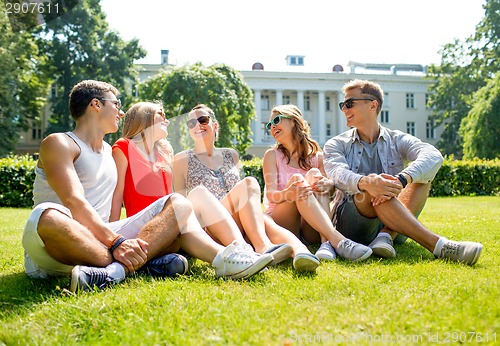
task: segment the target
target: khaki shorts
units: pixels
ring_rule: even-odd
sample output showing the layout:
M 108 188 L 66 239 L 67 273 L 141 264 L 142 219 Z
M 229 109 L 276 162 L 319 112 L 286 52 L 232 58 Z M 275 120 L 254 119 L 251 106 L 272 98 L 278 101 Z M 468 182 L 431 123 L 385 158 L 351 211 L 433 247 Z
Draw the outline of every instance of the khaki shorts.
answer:
M 29 217 L 23 232 L 22 243 L 24 248 L 25 264 L 25 270 L 27 275 L 34 278 L 46 278 L 49 276 L 66 276 L 70 274 L 73 267 L 59 262 L 52 258 L 46 251 L 44 242 L 40 237 L 37 231 L 39 219 L 45 210 L 52 209 L 57 210 L 72 219 L 71 211 L 62 205 L 50 202 L 46 202 L 38 205 L 33 209 Z M 162 211 L 170 195 L 168 195 L 159 199 L 140 212 L 128 218 L 105 224 L 112 230 L 117 233 L 121 234 L 126 238 L 135 238 L 144 225 L 155 217 L 158 213 Z

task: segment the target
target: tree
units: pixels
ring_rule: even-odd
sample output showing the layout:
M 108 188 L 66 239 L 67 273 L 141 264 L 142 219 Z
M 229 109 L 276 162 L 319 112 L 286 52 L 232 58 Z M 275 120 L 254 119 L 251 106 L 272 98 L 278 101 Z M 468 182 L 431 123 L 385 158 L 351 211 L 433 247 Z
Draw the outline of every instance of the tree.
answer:
M 473 96 L 474 103 L 471 110 L 466 117 L 462 119 L 460 133 L 463 137 L 464 159 L 471 159 L 475 157 L 485 159 L 493 159 L 500 156 L 500 74 L 497 74 L 494 78 L 489 81 L 487 85 L 475 92 Z
M 39 66 L 42 60 L 31 32 L 25 30 L 18 32 L 14 32 L 5 11 L 1 11 L 0 18 L 0 67 L 1 72 L 0 77 L 0 156 L 4 156 L 14 149 L 19 137 L 19 132 L 28 128 L 30 120 L 38 120 L 41 108 L 45 102 L 45 97 L 48 92 L 48 86 L 42 77 Z M 5 8 L 3 1 L 0 1 L 0 7 Z
M 244 81 L 242 76 L 239 72 L 224 64 L 216 64 L 206 67 L 200 63 L 174 68 L 164 69 L 160 73 L 139 86 L 139 96 L 141 100 L 155 100 L 163 102 L 165 112 L 172 122 L 169 128 L 169 139 L 176 151 L 187 148 L 187 128 L 185 124 L 188 112 L 197 104 L 203 103 L 210 107 L 215 113 L 220 126 L 218 145 L 225 147 L 234 147 L 242 156 L 251 144 L 250 134 L 251 134 L 250 124 L 255 112 L 252 91 Z
M 459 131 L 462 120 L 469 112 L 476 102 L 472 97 L 474 92 L 488 83 L 498 70 L 500 53 L 500 0 L 486 0 L 483 6 L 485 10 L 485 16 L 477 26 L 475 34 L 463 41 L 457 39 L 452 43 L 445 45 L 441 51 L 441 66 L 429 66 L 428 77 L 438 81 L 430 87 L 431 94 L 428 105 L 434 109 L 433 117 L 437 126 L 444 123 L 444 131 L 436 146 L 446 155 L 453 155 L 458 158 L 462 157 L 463 151 L 463 141 Z
M 56 96 L 51 99 L 53 113 L 51 119 L 48 132 L 57 132 L 70 130 L 73 126 L 68 107 L 68 101 L 69 93 L 73 85 L 84 79 L 96 79 L 108 82 L 116 86 L 122 93 L 127 91 L 127 83 L 136 79 L 138 74 L 134 66 L 134 61 L 145 56 L 146 52 L 139 45 L 138 40 L 124 41 L 113 31 L 109 27 L 98 0 L 80 0 L 78 4 L 64 15 L 47 22 L 40 40 L 40 44 L 47 58 L 45 66 L 46 75 L 52 78 L 57 90 Z M 129 97 L 122 103 L 126 104 L 130 102 Z

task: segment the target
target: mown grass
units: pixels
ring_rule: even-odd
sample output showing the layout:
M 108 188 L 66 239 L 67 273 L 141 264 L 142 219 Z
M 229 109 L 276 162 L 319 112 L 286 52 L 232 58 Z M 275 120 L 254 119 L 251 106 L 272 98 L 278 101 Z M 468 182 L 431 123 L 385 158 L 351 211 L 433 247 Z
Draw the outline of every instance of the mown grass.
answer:
M 398 258 L 387 260 L 372 258 L 358 265 L 342 260 L 322 264 L 315 274 L 301 274 L 293 271 L 290 260 L 246 281 L 229 281 L 216 278 L 212 268 L 200 261 L 190 259 L 190 274 L 176 279 L 157 280 L 144 276 L 131 277 L 122 284 L 100 292 L 72 295 L 67 290 L 69 279 L 32 280 L 23 273 L 23 250 L 20 242 L 23 225 L 30 211 L 26 209 L 0 209 L 0 344 L 16 345 L 206 345 L 369 344 L 403 343 L 412 344 L 459 343 L 499 344 L 500 340 L 499 268 L 500 264 L 500 197 L 458 197 L 452 198 L 430 198 L 420 220 L 430 228 L 452 239 L 478 241 L 484 244 L 483 254 L 474 267 L 434 259 L 431 254 L 412 241 L 397 247 Z

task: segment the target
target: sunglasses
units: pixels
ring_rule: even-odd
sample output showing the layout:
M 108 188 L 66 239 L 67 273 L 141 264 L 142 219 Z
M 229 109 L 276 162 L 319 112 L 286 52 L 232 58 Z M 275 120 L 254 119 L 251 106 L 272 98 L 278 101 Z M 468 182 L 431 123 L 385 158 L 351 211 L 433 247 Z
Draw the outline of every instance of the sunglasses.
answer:
M 203 125 L 207 125 L 210 121 L 210 116 L 201 116 L 196 119 L 191 119 L 186 122 L 187 125 L 189 129 L 193 129 L 197 124 L 198 123 Z
M 339 103 L 339 107 L 341 111 L 342 110 L 344 106 L 348 109 L 352 108 L 353 106 L 353 101 L 364 100 L 370 101 L 374 101 L 374 99 L 366 98 L 351 98 Z
M 112 103 L 119 109 L 122 107 L 121 100 L 117 99 L 100 98 L 98 98 L 98 100 L 103 101 L 110 101 Z
M 280 114 L 278 114 L 278 115 L 271 120 L 271 121 L 266 124 L 266 128 L 269 132 L 270 131 L 272 126 L 274 125 L 275 126 L 281 123 L 282 118 L 291 119 L 292 117 L 287 116 Z

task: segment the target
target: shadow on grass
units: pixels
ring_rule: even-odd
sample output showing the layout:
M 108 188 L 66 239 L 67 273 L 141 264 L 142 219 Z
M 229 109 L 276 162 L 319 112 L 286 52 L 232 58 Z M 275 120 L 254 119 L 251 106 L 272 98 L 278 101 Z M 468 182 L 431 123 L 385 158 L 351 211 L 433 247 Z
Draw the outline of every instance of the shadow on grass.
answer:
M 11 314 L 16 314 L 22 310 L 29 309 L 32 305 L 36 305 L 47 300 L 50 297 L 56 297 L 61 296 L 62 292 L 69 284 L 69 277 L 53 277 L 46 279 L 34 279 L 30 278 L 23 272 L 17 273 L 0 276 L 0 309 L 2 313 Z

